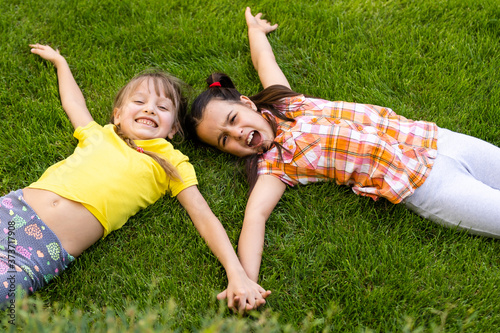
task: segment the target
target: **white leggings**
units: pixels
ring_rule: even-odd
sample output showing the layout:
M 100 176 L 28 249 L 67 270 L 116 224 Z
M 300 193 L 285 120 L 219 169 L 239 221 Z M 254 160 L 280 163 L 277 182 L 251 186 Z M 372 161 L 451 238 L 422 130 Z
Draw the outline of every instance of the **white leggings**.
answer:
M 439 128 L 438 135 L 438 154 L 431 172 L 423 185 L 415 190 L 414 194 L 402 201 L 408 208 L 423 217 L 446 226 L 454 228 L 456 227 L 465 229 L 474 234 L 491 237 L 500 238 L 500 148 L 476 138 Z

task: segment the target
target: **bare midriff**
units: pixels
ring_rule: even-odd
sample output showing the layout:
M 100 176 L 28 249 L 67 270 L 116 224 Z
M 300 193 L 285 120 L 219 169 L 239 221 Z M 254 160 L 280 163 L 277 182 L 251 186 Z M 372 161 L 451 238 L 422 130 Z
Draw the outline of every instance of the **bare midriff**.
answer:
M 70 254 L 75 257 L 79 256 L 82 252 L 96 242 L 103 236 L 104 230 L 103 226 L 93 214 L 80 203 L 64 198 L 53 192 L 45 190 L 30 188 L 23 188 L 23 197 L 27 204 L 32 207 L 40 218 L 54 233 L 59 239 L 63 248 Z

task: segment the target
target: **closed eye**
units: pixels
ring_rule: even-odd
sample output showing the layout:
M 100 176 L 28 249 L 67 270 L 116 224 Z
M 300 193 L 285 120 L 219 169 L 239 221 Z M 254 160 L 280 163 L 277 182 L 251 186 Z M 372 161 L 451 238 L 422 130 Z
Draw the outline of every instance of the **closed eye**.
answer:
M 235 121 L 236 117 L 237 114 L 235 112 L 233 115 L 233 110 L 231 110 L 227 115 L 227 116 L 222 126 L 223 127 L 225 128 L 229 124 L 233 125 Z M 229 137 L 222 131 L 218 136 L 217 141 L 218 145 L 224 147 L 227 143 Z

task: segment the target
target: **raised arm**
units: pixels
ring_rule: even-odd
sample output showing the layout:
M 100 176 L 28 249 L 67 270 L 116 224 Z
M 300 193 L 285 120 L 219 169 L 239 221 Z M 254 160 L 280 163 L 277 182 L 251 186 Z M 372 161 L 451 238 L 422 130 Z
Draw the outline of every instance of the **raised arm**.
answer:
M 66 60 L 58 51 L 51 48 L 50 46 L 37 44 L 30 44 L 31 52 L 38 55 L 44 59 L 50 61 L 56 68 L 57 72 L 59 89 L 62 106 L 72 124 L 75 129 L 80 126 L 84 126 L 93 120 L 91 115 L 86 106 L 84 97 L 73 76 Z
M 211 210 L 196 186 L 192 186 L 178 193 L 177 198 L 186 210 L 198 231 L 214 254 L 225 268 L 228 279 L 228 286 L 223 296 L 227 295 L 228 307 L 241 313 L 257 307 L 265 303 L 265 299 L 270 293 L 255 282 L 249 279 L 242 266 L 221 223 Z
M 241 263 L 250 279 L 257 283 L 263 250 L 265 230 L 265 223 L 286 189 L 286 185 L 282 181 L 275 177 L 270 175 L 260 175 L 251 193 L 246 207 L 244 220 L 238 246 L 238 252 Z
M 271 26 L 266 20 L 261 19 L 262 14 L 258 13 L 257 15 L 253 16 L 249 7 L 246 7 L 245 16 L 248 28 L 249 46 L 250 44 L 251 57 L 253 64 L 258 73 L 261 82 L 264 88 L 278 84 L 290 88 L 288 81 L 283 73 L 277 63 L 272 49 L 266 35 L 271 32 L 277 29 L 278 25 L 276 24 Z

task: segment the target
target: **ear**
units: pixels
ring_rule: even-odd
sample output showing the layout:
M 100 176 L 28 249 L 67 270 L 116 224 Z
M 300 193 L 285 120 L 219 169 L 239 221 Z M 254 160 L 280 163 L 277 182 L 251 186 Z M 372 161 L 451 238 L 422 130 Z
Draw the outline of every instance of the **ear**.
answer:
M 121 114 L 119 109 L 117 108 L 115 108 L 113 112 L 113 122 L 115 125 L 119 125 L 120 123 L 120 116 Z
M 247 96 L 241 95 L 240 97 L 240 101 L 245 105 L 252 109 L 252 110 L 257 111 L 257 107 L 256 106 Z
M 178 131 L 178 125 L 174 126 L 173 126 L 171 130 L 167 135 L 167 136 L 171 141 L 175 135 Z

